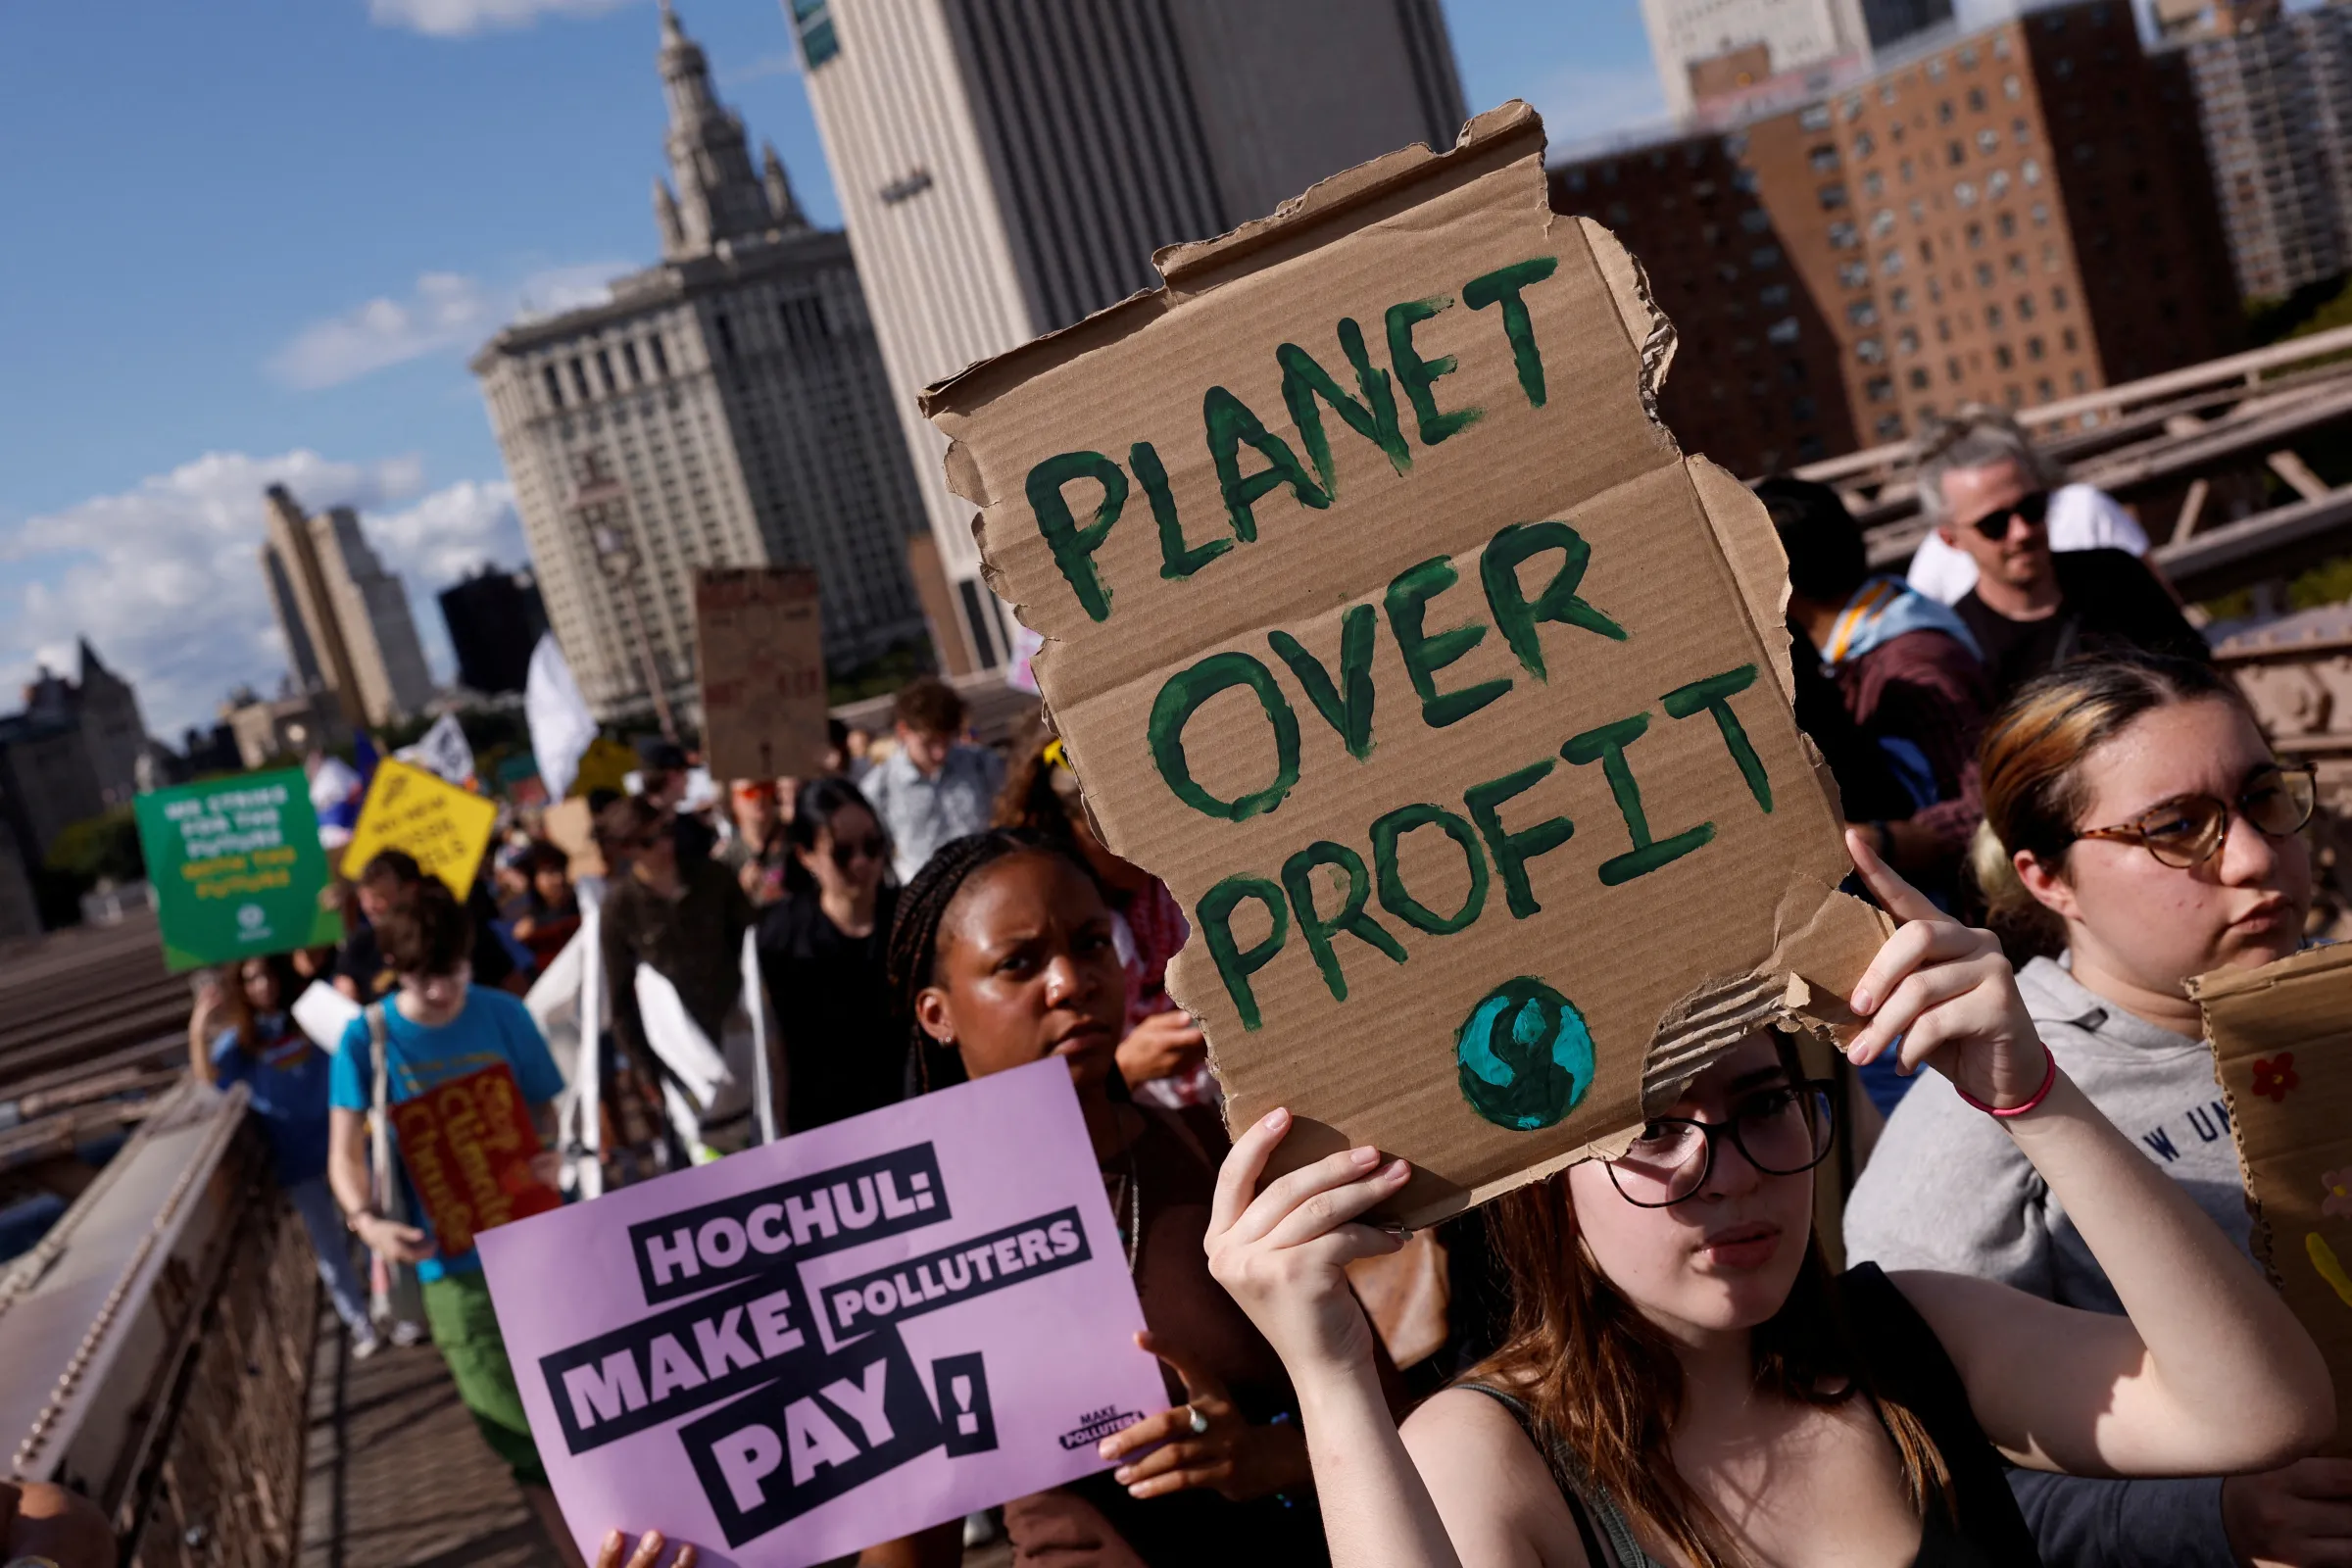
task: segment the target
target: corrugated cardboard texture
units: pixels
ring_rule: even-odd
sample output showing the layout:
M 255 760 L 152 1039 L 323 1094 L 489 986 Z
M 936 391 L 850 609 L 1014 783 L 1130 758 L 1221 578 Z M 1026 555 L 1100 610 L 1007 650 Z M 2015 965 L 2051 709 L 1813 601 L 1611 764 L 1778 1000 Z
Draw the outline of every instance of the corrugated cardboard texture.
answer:
M 1850 987 L 1886 928 L 1876 910 L 1833 891 L 1846 869 L 1835 808 L 1787 706 L 1786 564 L 1762 507 L 1731 476 L 1682 452 L 1649 411 L 1674 343 L 1632 260 L 1605 231 L 1548 212 L 1537 116 L 1516 103 L 1473 121 L 1451 153 L 1410 149 L 1344 173 L 1227 237 L 1160 253 L 1165 286 L 979 367 L 926 394 L 924 408 L 951 438 L 950 482 L 983 509 L 976 530 L 991 582 L 1048 641 L 1034 667 L 1110 847 L 1163 877 L 1196 924 L 1170 988 L 1203 1022 L 1236 1123 L 1284 1102 L 1303 1119 L 1284 1152 L 1296 1160 L 1358 1140 L 1406 1155 L 1422 1170 L 1397 1211 L 1416 1224 L 1492 1196 L 1628 1133 L 1714 1050 Z
M 2256 1254 L 2323 1351 L 2333 1374 L 2339 1417 L 2337 1436 L 2323 1453 L 2352 1457 L 2352 944 L 2304 952 L 2255 970 L 2216 972 L 2192 982 L 2213 1047 L 2245 1176 Z
M 808 776 L 821 769 L 826 744 L 827 708 L 817 573 L 803 567 L 704 568 L 695 577 L 698 669 L 703 703 L 705 762 L 716 779 L 771 779 L 780 775 Z

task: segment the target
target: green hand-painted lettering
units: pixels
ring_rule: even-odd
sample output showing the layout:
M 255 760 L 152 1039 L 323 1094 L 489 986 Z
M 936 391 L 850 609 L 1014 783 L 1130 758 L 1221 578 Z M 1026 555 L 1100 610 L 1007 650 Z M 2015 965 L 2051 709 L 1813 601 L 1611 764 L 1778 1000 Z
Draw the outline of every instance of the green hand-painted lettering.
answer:
M 1275 808 L 1299 779 L 1299 732 L 1297 718 L 1268 667 L 1248 654 L 1230 651 L 1212 655 L 1168 679 L 1156 697 L 1148 721 L 1148 739 L 1159 772 L 1177 798 L 1200 812 L 1222 820 L 1241 821 Z M 1195 711 L 1211 697 L 1235 686 L 1248 686 L 1256 696 L 1273 731 L 1277 760 L 1276 777 L 1266 788 L 1227 801 L 1216 798 L 1193 779 L 1183 741 L 1183 729 Z
M 1487 628 L 1483 622 L 1472 622 L 1431 635 L 1423 630 L 1428 602 L 1456 583 L 1458 575 L 1446 558 L 1440 557 L 1418 564 L 1395 577 L 1385 592 L 1385 607 L 1411 683 L 1422 702 L 1424 721 L 1433 727 L 1444 727 L 1470 715 L 1509 692 L 1512 682 L 1507 678 L 1492 679 L 1452 693 L 1439 693 L 1435 679 L 1437 672 L 1468 654 L 1483 641 Z
M 1714 716 L 1724 741 L 1761 809 L 1768 814 L 1775 809 L 1769 778 L 1740 722 L 1729 706 L 1729 698 L 1750 687 L 1757 676 L 1757 667 L 1751 663 L 1676 689 L 1662 697 L 1662 705 L 1669 717 L 1681 719 L 1704 709 Z
M 1234 534 L 1244 542 L 1253 542 L 1258 534 L 1253 510 L 1254 503 L 1276 487 L 1288 484 L 1298 503 L 1317 510 L 1329 507 L 1330 501 L 1282 438 L 1269 432 L 1248 406 L 1224 387 L 1211 386 L 1203 396 L 1203 416 L 1207 441 Z M 1268 461 L 1268 467 L 1245 478 L 1240 471 L 1239 448 L 1247 444 Z
M 1572 527 L 1558 520 L 1509 525 L 1496 534 L 1481 557 L 1481 574 L 1491 612 L 1498 628 L 1524 667 L 1541 680 L 1547 677 L 1538 626 L 1545 621 L 1574 625 L 1622 643 L 1628 634 L 1617 622 L 1580 598 L 1577 591 L 1589 564 L 1590 546 Z M 1522 563 L 1544 550 L 1559 550 L 1563 559 L 1551 580 L 1532 604 L 1524 596 L 1517 571 Z
M 1523 919 L 1541 911 L 1525 869 L 1526 862 L 1566 843 L 1574 833 L 1573 823 L 1565 817 L 1551 817 L 1515 833 L 1504 830 L 1497 810 L 1501 805 L 1534 786 L 1551 772 L 1555 764 L 1549 759 L 1470 788 L 1463 799 L 1484 839 L 1504 884 L 1507 907 L 1514 916 Z
M 1435 805 L 1415 804 L 1387 812 L 1372 824 L 1373 864 L 1382 907 L 1416 929 L 1435 935 L 1449 935 L 1474 923 L 1482 911 L 1491 877 L 1473 826 L 1459 815 Z M 1424 825 L 1437 825 L 1463 852 L 1469 874 L 1469 888 L 1461 907 L 1451 916 L 1440 915 L 1411 895 L 1405 888 L 1398 863 L 1398 844 L 1405 834 Z
M 1121 513 L 1130 488 L 1127 476 L 1114 461 L 1098 452 L 1072 452 L 1050 458 L 1033 466 L 1026 479 L 1026 494 L 1041 532 L 1063 574 L 1090 617 L 1100 623 L 1110 614 L 1110 590 L 1102 580 L 1092 559 Z M 1103 494 L 1090 524 L 1080 527 L 1063 493 L 1066 484 L 1083 477 L 1102 485 Z
M 1139 441 L 1131 446 L 1129 462 L 1144 489 L 1155 521 L 1163 559 L 1160 576 L 1170 580 L 1182 580 L 1233 548 L 1235 541 L 1229 537 L 1214 538 L 1197 546 L 1187 546 L 1167 475 L 1152 444 Z
M 1512 351 L 1518 379 L 1532 407 L 1543 408 L 1547 398 L 1542 359 L 1535 341 L 1531 319 L 1521 292 L 1528 285 L 1550 277 L 1557 269 L 1557 257 L 1543 256 L 1487 273 L 1463 285 L 1462 301 L 1475 311 L 1499 302 L 1505 334 Z
M 1599 760 L 1613 797 L 1625 821 L 1634 847 L 1631 851 L 1601 862 L 1598 879 L 1606 886 L 1615 886 L 1658 868 L 1710 842 L 1716 829 L 1710 820 L 1661 841 L 1652 839 L 1638 785 L 1625 759 L 1625 748 L 1645 733 L 1649 715 L 1644 711 L 1575 736 L 1563 745 L 1560 755 L 1576 765 Z
M 1389 373 L 1370 365 L 1360 327 L 1348 318 L 1338 323 L 1338 337 L 1363 395 L 1361 402 L 1346 393 L 1305 350 L 1288 342 L 1277 347 L 1276 358 L 1283 370 L 1283 395 L 1295 426 L 1326 493 L 1337 497 L 1336 469 L 1317 402 L 1319 396 L 1352 429 L 1381 448 L 1397 475 L 1407 473 L 1411 465 L 1410 450 L 1400 429 Z
M 1373 749 L 1372 724 L 1374 703 L 1371 659 L 1377 616 L 1371 605 L 1350 606 L 1342 618 L 1340 657 L 1341 681 L 1337 688 L 1325 666 L 1291 634 L 1277 629 L 1268 633 L 1269 648 L 1287 663 L 1317 710 L 1338 733 L 1349 755 L 1359 760 L 1367 759 Z
M 1344 930 L 1398 963 L 1406 962 L 1405 949 L 1364 908 L 1372 891 L 1371 879 L 1360 857 L 1352 849 L 1328 841 L 1318 841 L 1288 858 L 1281 876 L 1299 930 L 1334 1000 L 1346 1001 L 1349 992 L 1332 939 Z M 1341 908 L 1328 918 L 1317 910 L 1312 873 L 1317 865 L 1337 866 L 1347 877 L 1347 890 Z
M 1483 411 L 1475 407 L 1443 414 L 1438 408 L 1431 389 L 1439 378 L 1457 369 L 1457 358 L 1448 354 L 1430 361 L 1422 358 L 1411 341 L 1416 326 L 1453 305 L 1452 299 L 1442 296 L 1393 305 L 1385 314 L 1385 328 L 1396 375 L 1415 413 L 1420 440 L 1429 447 L 1440 443 L 1481 418 Z
M 1277 955 L 1286 941 L 1289 919 L 1282 887 L 1264 878 L 1237 875 L 1225 878 L 1210 888 L 1197 906 L 1196 915 L 1205 943 L 1245 1030 L 1258 1029 L 1260 1016 L 1250 978 Z M 1238 949 L 1232 930 L 1232 917 L 1239 903 L 1251 898 L 1266 906 L 1271 919 L 1269 934 L 1247 950 Z

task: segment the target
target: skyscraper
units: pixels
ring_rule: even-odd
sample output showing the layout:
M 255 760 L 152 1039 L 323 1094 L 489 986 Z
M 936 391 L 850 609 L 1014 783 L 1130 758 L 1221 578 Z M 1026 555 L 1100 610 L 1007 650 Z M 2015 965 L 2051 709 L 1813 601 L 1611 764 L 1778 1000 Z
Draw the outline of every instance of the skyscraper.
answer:
M 772 147 L 756 167 L 740 120 L 714 97 L 705 55 L 664 1 L 659 64 L 667 110 L 668 177 L 653 186 L 663 262 L 612 283 L 610 302 L 508 327 L 473 359 L 512 481 L 547 615 L 586 699 L 601 719 L 695 704 L 693 572 L 697 567 L 794 564 L 812 566 L 820 577 L 826 660 L 841 670 L 921 638 L 925 623 L 906 567 L 906 540 L 923 518 L 847 238 L 808 224 Z
M 1872 50 L 1886 47 L 1953 18 L 1952 0 L 1642 0 L 1642 8 L 1668 111 L 1679 120 L 1714 100 L 1735 99 L 1758 84 L 1840 64 L 1848 67 L 1867 60 Z
M 1221 233 L 1350 165 L 1414 142 L 1450 147 L 1465 116 L 1439 0 L 785 0 L 860 273 L 869 292 L 897 417 L 920 484 L 952 626 L 937 626 L 951 670 L 995 665 L 1004 656 L 1008 623 L 981 582 L 968 503 L 949 493 L 942 470 L 943 442 L 914 406 L 922 387 L 1157 283 L 1150 257 L 1160 245 Z
M 268 536 L 259 556 L 284 640 L 295 684 L 306 693 L 335 692 L 346 719 L 354 728 L 390 723 L 418 712 L 431 696 L 432 685 L 401 579 L 382 565 L 365 537 L 356 513 L 346 506 L 308 517 L 283 485 L 267 489 Z

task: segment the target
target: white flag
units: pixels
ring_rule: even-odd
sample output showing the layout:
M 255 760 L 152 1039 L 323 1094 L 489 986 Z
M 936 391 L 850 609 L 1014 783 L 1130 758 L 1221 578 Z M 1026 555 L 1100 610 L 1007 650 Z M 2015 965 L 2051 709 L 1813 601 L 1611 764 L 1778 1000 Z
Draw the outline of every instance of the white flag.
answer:
M 552 801 L 564 799 L 576 773 L 580 760 L 596 737 L 598 728 L 552 632 L 542 636 L 531 658 L 526 683 L 525 715 L 537 765 Z
M 415 743 L 394 753 L 397 759 L 432 772 L 451 784 L 465 786 L 474 777 L 474 759 L 470 746 L 454 714 L 445 713 Z

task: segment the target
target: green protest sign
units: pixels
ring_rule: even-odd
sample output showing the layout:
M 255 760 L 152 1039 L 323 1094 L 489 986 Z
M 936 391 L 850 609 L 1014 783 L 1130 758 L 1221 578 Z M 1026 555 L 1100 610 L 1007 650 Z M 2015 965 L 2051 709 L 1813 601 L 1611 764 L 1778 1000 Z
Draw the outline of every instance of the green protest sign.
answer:
M 136 822 L 162 927 L 167 964 L 173 971 L 338 942 L 340 923 L 318 901 L 330 875 L 302 770 L 288 769 L 180 786 L 142 794 L 135 801 Z

